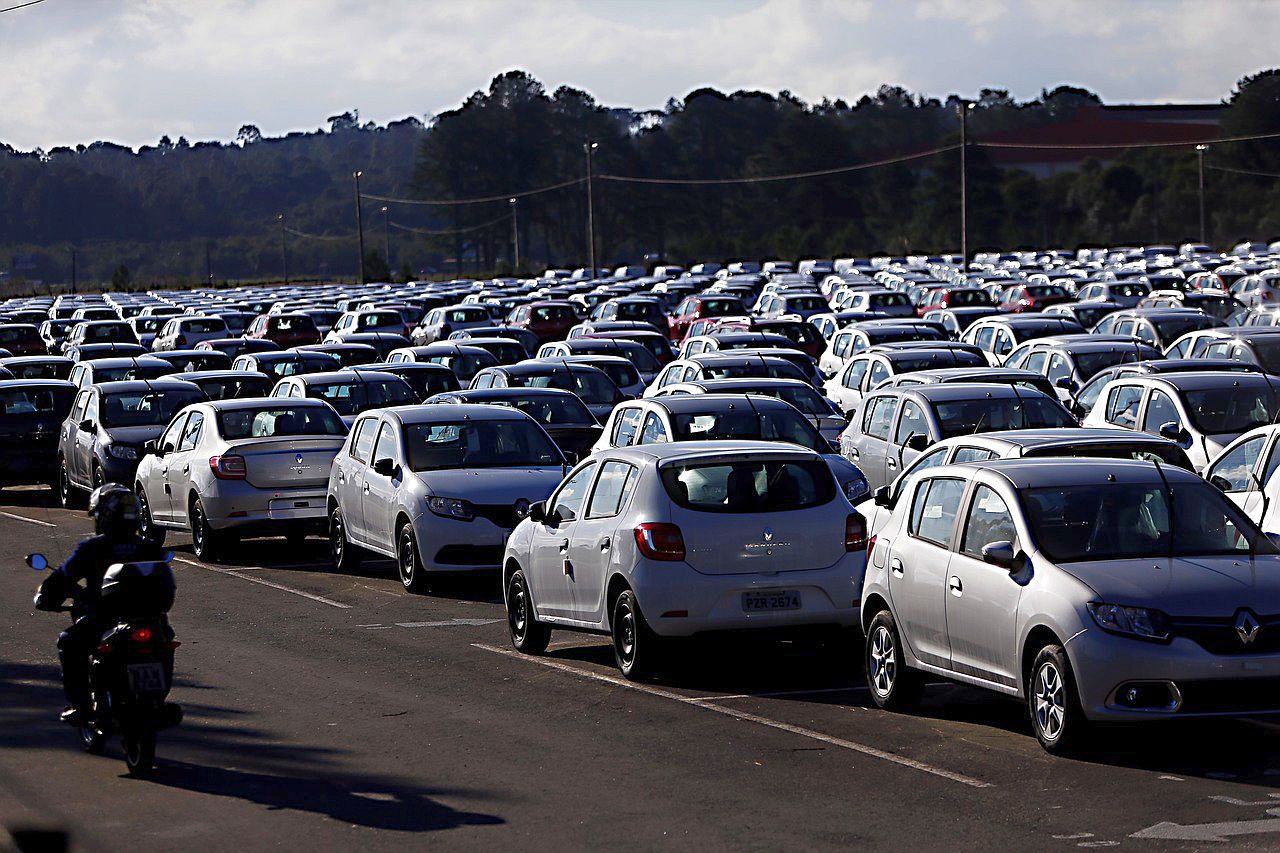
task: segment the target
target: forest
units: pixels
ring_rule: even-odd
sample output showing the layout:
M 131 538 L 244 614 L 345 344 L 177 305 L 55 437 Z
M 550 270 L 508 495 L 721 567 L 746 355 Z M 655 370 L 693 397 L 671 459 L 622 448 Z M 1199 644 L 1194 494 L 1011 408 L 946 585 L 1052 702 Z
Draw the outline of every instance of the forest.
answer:
M 656 257 L 678 264 L 704 259 L 859 255 L 958 250 L 960 229 L 958 96 L 936 99 L 888 85 L 856 101 L 806 103 L 791 94 L 699 89 L 652 112 L 609 107 L 582 90 L 562 86 L 552 92 L 523 71 L 509 71 L 447 113 L 377 125 L 350 111 L 329 117 L 321 129 L 272 138 L 245 124 L 230 142 L 162 139 L 137 151 L 108 142 L 25 152 L 0 144 L 0 276 L 7 274 L 6 292 L 69 283 L 74 273 L 80 285 L 127 287 L 249 280 L 354 279 L 358 264 L 355 172 L 359 171 L 367 278 L 510 274 L 518 236 L 521 271 L 586 264 L 587 143 L 592 143 L 591 190 L 598 263 L 602 266 Z M 1049 176 L 994 165 L 983 136 L 1066 121 L 1082 106 L 1102 104 L 1091 91 L 1063 86 L 1021 103 L 998 89 L 982 90 L 967 115 L 969 249 L 1179 242 L 1199 236 L 1197 156 L 1192 147 L 1141 148 Z M 1206 156 L 1207 237 L 1215 245 L 1280 236 L 1280 139 L 1212 144 Z M 1280 132 L 1280 70 L 1245 77 L 1225 96 L 1216 133 L 1224 138 Z M 759 180 L 912 156 L 882 166 L 781 180 Z

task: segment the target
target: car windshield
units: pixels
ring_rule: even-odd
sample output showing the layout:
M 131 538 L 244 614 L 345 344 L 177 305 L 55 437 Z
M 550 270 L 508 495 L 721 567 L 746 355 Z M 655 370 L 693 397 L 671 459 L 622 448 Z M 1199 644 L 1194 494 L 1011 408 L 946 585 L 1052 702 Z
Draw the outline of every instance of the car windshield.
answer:
M 227 324 L 220 318 L 204 318 L 187 321 L 182 324 L 187 332 L 204 334 L 213 333 L 220 333 L 227 330 Z
M 1225 434 L 1238 434 L 1272 422 L 1276 412 L 1276 394 L 1266 387 L 1241 387 L 1234 385 L 1227 387 L 1200 390 L 1184 391 L 1182 396 L 1191 421 L 1198 431 L 1206 435 Z
M 163 425 L 169 422 L 175 413 L 187 405 L 203 401 L 204 395 L 197 391 L 175 390 L 156 390 L 152 389 L 133 392 L 122 392 L 103 395 L 101 410 L 102 425 L 109 428 L 122 427 Z
M 893 361 L 895 372 L 899 374 L 920 371 L 934 368 L 957 367 L 975 367 L 987 365 L 986 360 L 982 357 L 966 350 L 953 350 L 945 353 L 933 352 L 916 357 L 900 358 Z
M 589 405 L 594 404 L 610 404 L 616 402 L 617 388 L 607 376 L 601 373 L 558 370 L 550 374 L 542 375 L 519 375 L 510 377 L 509 383 L 512 387 L 553 388 L 570 391 L 578 395 L 581 400 Z
M 197 383 L 207 397 L 211 400 L 236 399 L 254 397 L 265 397 L 269 395 L 272 386 L 270 380 L 259 377 L 247 377 L 245 378 L 219 378 L 198 380 Z
M 704 317 L 726 316 L 744 313 L 743 304 L 737 300 L 715 299 L 705 299 L 701 301 L 699 316 Z
M 979 290 L 960 290 L 951 292 L 948 299 L 948 304 L 952 306 L 991 305 L 990 297 L 983 291 Z
M 1148 287 L 1144 284 L 1140 282 L 1127 282 L 1110 285 L 1109 290 L 1111 296 L 1130 297 L 1140 297 L 1145 295 L 1150 292 Z
M 1272 375 L 1280 373 L 1280 339 L 1255 338 L 1252 344 L 1252 348 L 1264 370 Z
M 60 419 L 65 417 L 70 408 L 73 390 L 69 388 L 52 388 L 28 387 L 0 390 L 0 411 L 5 415 L 57 414 Z
M 592 426 L 596 424 L 596 420 L 580 399 L 575 396 L 565 397 L 538 396 L 526 398 L 508 397 L 493 399 L 477 399 L 472 402 L 513 408 L 523 412 L 541 424 L 549 426 Z
M 629 363 L 608 362 L 595 365 L 606 374 L 612 382 L 620 388 L 641 383 L 641 379 L 635 367 Z
M 1102 370 L 1119 364 L 1154 358 L 1161 358 L 1159 354 L 1149 350 L 1144 352 L 1137 346 L 1101 352 L 1080 353 L 1075 356 L 1076 366 L 1083 379 L 1088 380 Z
M 136 339 L 128 325 L 123 323 L 86 326 L 83 341 L 88 342 L 132 342 Z
M 749 407 L 739 409 L 701 413 L 679 413 L 671 416 L 676 441 L 699 440 L 723 440 L 730 439 L 780 441 L 788 442 L 821 452 L 831 452 L 830 444 L 823 439 L 811 424 L 796 412 L 774 409 L 757 412 Z
M 1174 484 L 1167 489 L 1163 484 L 1096 484 L 1023 490 L 1020 495 L 1032 533 L 1040 549 L 1056 563 L 1165 557 L 1174 556 L 1179 558 L 1278 552 L 1267 537 L 1216 489 L 1203 482 Z
M 163 318 L 157 317 L 150 316 L 146 317 L 136 317 L 131 320 L 132 325 L 138 332 L 147 333 L 155 333 L 159 328 Z
M 394 381 L 374 380 L 308 384 L 306 396 L 325 400 L 341 415 L 353 415 L 371 408 L 377 408 L 418 402 L 416 396 L 408 385 L 398 379 Z
M 943 438 L 976 433 L 1015 429 L 1039 429 L 1077 426 L 1068 413 L 1056 402 L 1038 395 L 1019 398 L 994 398 L 937 402 L 932 405 L 936 419 L 941 428 Z
M 483 420 L 475 418 L 467 421 L 405 425 L 404 438 L 409 466 L 415 472 L 464 468 L 512 468 L 562 465 L 563 457 L 541 428 L 527 420 Z
M 834 498 L 836 492 L 834 479 L 827 464 L 817 460 L 793 461 L 749 461 L 728 462 L 696 462 L 668 465 L 662 468 L 661 478 L 668 496 L 680 507 L 699 511 L 742 514 L 793 511 L 826 504 Z
M 1176 318 L 1153 320 L 1153 324 L 1156 328 L 1163 341 L 1170 342 L 1175 340 L 1188 332 L 1201 330 L 1215 325 L 1214 321 L 1206 316 L 1191 316 L 1186 318 Z
M 159 378 L 174 372 L 175 368 L 169 365 L 140 365 L 135 364 L 116 367 L 98 367 L 94 369 L 93 378 L 95 383 Z
M 70 371 L 70 365 L 62 362 L 28 362 L 24 363 L 6 365 L 7 369 L 18 379 L 66 379 Z
M 616 304 L 616 318 L 620 320 L 644 320 L 661 316 L 661 309 L 655 304 L 639 302 L 621 302 Z
M 237 440 L 246 438 L 296 436 L 346 436 L 347 428 L 332 410 L 325 406 L 311 405 L 265 409 L 236 409 L 220 412 L 217 417 L 220 435 L 227 440 Z
M 1095 325 L 1106 316 L 1114 311 L 1113 307 L 1092 308 L 1081 306 L 1075 306 L 1075 317 L 1084 327 L 1089 328 Z
M 701 378 L 710 379 L 764 378 L 805 379 L 801 371 L 789 362 L 777 361 L 772 362 L 753 361 L 737 364 L 718 364 L 712 363 L 704 364 Z
M 452 372 L 435 370 L 424 370 L 420 371 L 407 371 L 395 374 L 405 380 L 416 393 L 419 399 L 425 399 L 436 394 L 458 390 L 459 384 Z

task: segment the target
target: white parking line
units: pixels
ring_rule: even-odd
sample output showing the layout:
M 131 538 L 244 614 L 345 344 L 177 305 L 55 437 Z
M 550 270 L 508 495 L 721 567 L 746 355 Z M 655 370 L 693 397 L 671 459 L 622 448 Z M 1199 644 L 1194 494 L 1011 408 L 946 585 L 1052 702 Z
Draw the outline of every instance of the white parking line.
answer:
M 42 521 L 11 513 L 2 511 L 0 511 L 0 515 L 11 519 L 23 521 L 34 524 L 47 527 L 57 527 L 57 525 L 53 523 Z
M 592 680 L 649 694 L 745 721 L 787 732 L 879 759 L 975 788 L 990 788 L 992 784 L 873 747 L 754 714 L 716 705 L 704 699 L 686 696 L 651 686 L 631 682 L 619 677 L 582 670 L 559 661 L 523 655 L 516 651 L 476 642 L 473 647 Z
M 350 609 L 351 605 L 339 602 L 320 596 L 250 575 L 243 574 L 241 570 L 225 569 L 210 566 L 180 557 L 173 557 L 175 561 L 214 572 L 239 578 L 251 582 L 296 595 L 330 606 L 342 609 Z M 263 570 L 262 567 L 246 567 L 244 571 Z

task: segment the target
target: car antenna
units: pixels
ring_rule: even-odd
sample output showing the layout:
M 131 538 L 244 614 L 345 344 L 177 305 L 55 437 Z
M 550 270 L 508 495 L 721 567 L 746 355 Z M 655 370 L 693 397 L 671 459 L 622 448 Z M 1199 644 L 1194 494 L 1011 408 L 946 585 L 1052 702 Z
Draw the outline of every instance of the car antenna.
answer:
M 1169 530 L 1168 539 L 1168 560 L 1171 569 L 1174 555 L 1173 535 L 1175 530 L 1174 519 L 1174 494 L 1158 457 L 1152 460 L 1165 488 L 1168 506 L 1168 526 Z

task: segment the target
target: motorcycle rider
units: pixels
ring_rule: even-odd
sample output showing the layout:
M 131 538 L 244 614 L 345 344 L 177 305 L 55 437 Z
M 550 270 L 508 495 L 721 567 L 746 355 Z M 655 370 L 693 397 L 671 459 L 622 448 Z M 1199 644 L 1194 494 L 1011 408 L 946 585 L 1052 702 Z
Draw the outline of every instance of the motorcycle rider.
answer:
M 96 535 L 83 540 L 65 562 L 45 578 L 35 599 L 36 609 L 50 610 L 59 608 L 68 596 L 75 596 L 72 612 L 75 622 L 60 635 L 58 645 L 64 688 L 68 705 L 62 714 L 63 721 L 77 726 L 92 709 L 89 685 L 89 660 L 92 649 L 111 624 L 111 614 L 104 613 L 99 601 L 104 574 L 112 564 L 158 560 L 163 558 L 159 547 L 139 537 L 137 497 L 121 484 L 109 483 L 94 490 L 89 499 L 88 515 L 94 519 Z M 77 593 L 77 584 L 84 581 L 83 591 Z

